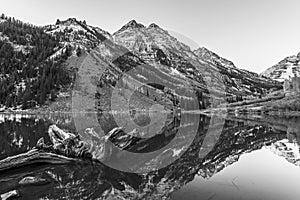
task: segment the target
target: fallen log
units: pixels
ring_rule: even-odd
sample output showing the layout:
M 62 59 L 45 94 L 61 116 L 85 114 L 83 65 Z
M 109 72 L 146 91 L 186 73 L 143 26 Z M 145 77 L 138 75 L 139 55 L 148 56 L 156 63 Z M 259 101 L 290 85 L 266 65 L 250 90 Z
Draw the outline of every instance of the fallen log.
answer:
M 48 145 L 44 143 L 44 139 L 42 138 L 39 139 L 35 147 L 27 152 L 6 158 L 0 161 L 0 172 L 24 166 L 29 165 L 40 163 L 55 164 L 67 164 L 73 162 L 79 161 L 83 159 L 91 159 L 92 157 L 88 151 L 84 144 L 79 137 L 71 133 L 66 132 L 60 129 L 55 125 L 50 126 L 48 131 L 52 144 Z
M 19 154 L 15 156 L 9 157 L 0 161 L 0 172 L 10 169 L 20 167 L 37 163 L 61 164 L 66 164 L 71 162 L 78 161 L 78 159 L 68 157 L 61 155 L 43 151 L 44 150 L 37 149 L 33 149 L 25 153 Z
M 86 137 L 84 141 L 81 140 L 80 136 L 66 131 L 59 128 L 55 125 L 51 125 L 48 130 L 48 133 L 50 138 L 51 144 L 45 144 L 43 137 L 39 139 L 35 147 L 27 152 L 6 158 L 0 161 L 0 172 L 24 166 L 41 163 L 52 164 L 66 164 L 74 162 L 91 161 L 99 161 L 110 160 L 112 156 L 119 156 L 118 152 L 122 152 L 122 150 L 136 152 L 146 149 L 156 142 L 161 140 L 162 133 L 150 138 L 140 138 L 139 133 L 135 130 L 127 134 L 121 127 L 114 127 L 106 136 L 100 136 L 91 129 L 87 129 L 85 133 Z M 168 130 L 173 130 L 176 125 L 175 123 L 169 123 L 173 126 L 168 127 L 164 132 L 168 132 Z M 108 143 L 108 140 L 113 143 L 116 147 L 114 147 Z M 176 131 L 172 131 L 171 135 L 175 135 Z M 169 139 L 171 138 L 165 137 L 163 135 L 162 139 Z M 116 148 L 121 150 L 113 153 Z

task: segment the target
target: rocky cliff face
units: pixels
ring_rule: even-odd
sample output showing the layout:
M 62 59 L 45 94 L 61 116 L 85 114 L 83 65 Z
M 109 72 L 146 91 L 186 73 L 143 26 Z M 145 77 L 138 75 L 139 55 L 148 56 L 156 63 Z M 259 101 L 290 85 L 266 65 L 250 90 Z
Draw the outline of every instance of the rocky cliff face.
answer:
M 261 75 L 265 77 L 270 78 L 274 80 L 282 82 L 286 79 L 289 79 L 296 76 L 297 77 L 299 77 L 300 75 L 300 62 L 299 64 L 300 58 L 300 54 L 296 55 L 295 55 L 287 57 L 282 60 L 277 64 L 271 67 L 262 73 Z
M 255 96 L 266 93 L 269 89 L 279 89 L 282 87 L 279 83 L 268 78 L 261 77 L 257 74 L 246 70 L 237 68 L 234 63 L 226 59 L 221 57 L 215 53 L 203 47 L 194 51 L 198 58 L 207 62 L 216 67 L 221 75 L 225 84 L 226 84 L 228 93 L 234 94 L 247 95 L 251 96 L 251 95 Z
M 130 72 L 130 77 L 125 84 L 130 86 L 132 89 L 138 86 L 132 83 L 135 81 L 141 84 L 151 81 L 154 82 L 161 80 L 160 84 L 165 86 L 170 89 L 181 88 L 178 90 L 183 90 L 183 88 L 190 88 L 190 93 L 195 93 L 200 102 L 200 107 L 206 107 L 213 103 L 217 104 L 226 98 L 232 101 L 240 100 L 245 96 L 258 96 L 271 89 L 277 89 L 282 88 L 280 84 L 267 78 L 262 78 L 254 73 L 239 69 L 230 61 L 221 57 L 205 48 L 201 48 L 195 51 L 172 36 L 165 30 L 154 23 L 147 26 L 139 23 L 134 20 L 130 21 L 119 30 L 113 34 L 108 33 L 100 28 L 88 25 L 85 21 L 81 21 L 74 18 L 70 18 L 63 21 L 58 20 L 55 24 L 46 26 L 42 28 L 45 33 L 53 38 L 58 43 L 51 51 L 41 63 L 62 57 L 67 60 L 59 64 L 73 70 L 74 69 L 83 76 L 80 83 L 70 83 L 72 87 L 91 79 L 93 80 L 98 79 L 94 84 L 99 86 L 104 83 L 110 87 L 115 88 L 116 84 L 124 74 Z M 42 99 L 41 104 L 45 103 L 51 95 L 45 94 Z M 210 96 L 215 96 L 216 102 L 210 102 Z M 176 95 L 184 98 L 188 95 L 181 93 Z M 57 95 L 53 92 L 53 101 Z M 152 84 L 149 88 L 155 89 Z M 72 79 L 76 76 L 73 73 Z
M 265 93 L 269 89 L 273 88 L 277 89 L 281 88 L 280 84 L 267 78 L 261 78 L 257 74 L 244 70 L 239 69 L 230 61 L 203 47 L 193 51 L 186 45 L 180 42 L 165 30 L 155 24 L 151 24 L 147 27 L 133 20 L 121 28 L 121 29 L 112 35 L 115 42 L 127 48 L 135 54 L 142 58 L 149 64 L 163 64 L 170 68 L 177 73 L 203 84 L 220 82 L 221 77 L 221 83 L 226 89 L 227 95 L 239 95 L 243 96 L 248 95 L 253 95 L 253 96 Z M 220 90 L 225 88 L 218 88 L 217 84 L 212 86 L 216 90 Z
M 48 25 L 44 27 L 44 31 L 49 34 L 58 37 L 63 47 L 57 50 L 55 54 L 51 57 L 55 57 L 65 51 L 65 49 L 69 46 L 76 50 L 76 48 L 80 48 L 84 50 L 95 48 L 100 42 L 110 38 L 111 37 L 109 33 L 97 27 L 92 27 L 94 26 L 87 25 L 85 21 L 81 21 L 74 18 L 70 18 L 63 21 L 57 20 L 56 24 L 52 25 Z M 73 54 L 77 53 L 75 51 Z

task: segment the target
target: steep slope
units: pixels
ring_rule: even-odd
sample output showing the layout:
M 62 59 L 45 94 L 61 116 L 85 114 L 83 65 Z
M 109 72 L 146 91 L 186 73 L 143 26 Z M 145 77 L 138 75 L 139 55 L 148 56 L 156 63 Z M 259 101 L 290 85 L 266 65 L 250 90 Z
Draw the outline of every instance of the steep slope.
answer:
M 189 78 L 193 85 L 200 88 L 209 85 L 212 91 L 213 89 L 217 93 L 222 93 L 226 88 L 226 95 L 236 97 L 251 95 L 252 96 L 257 96 L 262 94 L 272 88 L 278 89 L 282 86 L 278 83 L 265 78 L 260 78 L 257 74 L 236 68 L 233 63 L 204 48 L 193 51 L 186 45 L 180 42 L 175 38 L 171 36 L 168 32 L 155 24 L 151 24 L 147 27 L 132 20 L 115 33 L 113 34 L 113 38 L 116 43 L 124 46 L 140 57 L 144 59 L 147 63 L 152 65 L 159 64 L 165 65 L 173 70 L 177 73 Z
M 218 70 L 221 75 L 222 73 L 223 80 L 227 87 L 228 92 L 230 93 L 243 95 L 256 96 L 264 94 L 271 89 L 278 89 L 283 88 L 279 82 L 273 81 L 269 78 L 261 77 L 257 74 L 246 70 L 237 68 L 234 63 L 226 59 L 221 57 L 215 53 L 203 47 L 194 51 L 198 58 L 207 62 L 215 66 Z
M 69 84 L 70 80 L 67 71 L 60 67 L 65 60 L 68 52 L 63 53 L 55 59 L 47 59 L 54 53 L 56 49 L 60 48 L 60 44 L 57 38 L 45 33 L 42 28 L 26 23 L 20 21 L 13 18 L 2 15 L 1 17 L 0 30 L 0 109 L 13 107 L 20 109 L 44 104 L 47 99 L 54 99 L 59 90 Z
M 215 53 L 211 51 L 204 47 L 201 47 L 194 51 L 195 54 L 200 58 L 217 66 L 223 66 L 227 68 L 236 68 L 236 67 L 233 62 L 230 61 L 226 59 L 221 57 Z
M 299 77 L 300 75 L 300 62 L 299 64 L 300 58 L 300 52 L 297 56 L 295 55 L 287 57 L 282 60 L 277 64 L 271 67 L 262 73 L 261 74 L 262 76 L 273 79 L 274 80 L 282 82 L 286 79 L 297 76 Z
M 91 79 L 96 80 L 97 87 L 109 87 L 111 91 L 118 86 L 120 78 L 129 73 L 129 78 L 121 83 L 133 90 L 149 81 L 156 84 L 147 83 L 147 89 L 156 90 L 174 100 L 166 90 L 182 98 L 190 97 L 192 93 L 196 94 L 200 101 L 199 105 L 202 109 L 212 104 L 218 104 L 226 96 L 229 101 L 241 100 L 243 96 L 258 96 L 273 88 L 280 89 L 281 85 L 266 78 L 260 78 L 257 74 L 236 68 L 233 63 L 204 48 L 193 51 L 186 45 L 180 42 L 165 30 L 155 24 L 151 24 L 147 27 L 132 20 L 112 35 L 102 29 L 88 25 L 86 22 L 71 18 L 63 21 L 57 20 L 56 24 L 42 27 L 35 27 L 31 25 L 22 30 L 21 22 L 6 18 L 1 19 L 0 27 L 8 23 L 18 27 L 16 33 L 0 31 L 0 42 L 10 47 L 11 51 L 26 60 L 16 65 L 19 66 L 8 75 L 6 66 L 1 72 L 1 80 L 4 81 L 14 73 L 23 74 L 22 78 L 10 80 L 18 87 L 6 89 L 3 85 L 0 91 L 2 95 L 1 107 L 30 107 L 38 105 L 42 105 L 50 100 L 55 100 L 62 88 L 69 88 L 70 94 L 70 86 L 76 86 L 74 71 L 84 74 L 86 80 Z M 27 62 L 28 55 L 34 55 L 30 60 L 34 60 L 34 65 L 30 62 L 30 66 L 41 66 L 33 69 L 29 67 L 19 67 Z M 141 89 L 144 95 L 150 94 L 148 90 Z M 182 92 L 190 86 L 194 91 Z M 25 87 L 28 83 L 24 80 L 30 80 L 31 87 Z M 33 30 L 38 30 L 39 34 L 32 34 Z M 35 89 L 42 83 L 47 83 L 38 89 Z M 5 66 L 13 65 L 6 60 Z M 42 43 L 46 37 L 49 44 Z M 50 70 L 51 66 L 55 66 L 55 70 Z M 213 102 L 209 96 L 214 95 Z M 44 89 L 47 92 L 36 92 Z M 51 77 L 49 81 L 45 81 L 47 77 Z M 9 57 L 6 52 L 3 57 Z M 39 47 L 39 40 L 43 45 Z M 41 67 L 48 64 L 50 67 Z M 56 73 L 64 76 L 59 77 Z M 26 70 L 25 73 L 19 70 Z M 95 77 L 96 73 L 100 77 Z M 18 88 L 22 88 L 21 93 Z M 14 94 L 10 98 L 10 93 Z
M 142 58 L 147 63 L 151 65 L 159 64 L 169 66 L 167 67 L 172 68 L 172 72 L 181 75 L 188 77 L 192 77 L 199 83 L 203 84 L 203 80 L 200 74 L 203 72 L 203 68 L 196 68 L 198 67 L 190 62 L 197 62 L 196 56 L 193 53 L 188 46 L 180 42 L 175 38 L 168 34 L 169 33 L 153 23 L 147 27 L 132 20 L 121 28 L 120 30 L 113 34 L 114 42 L 127 48 L 135 54 Z
M 63 48 L 58 49 L 52 57 L 59 55 L 64 52 L 66 48 L 70 47 L 74 50 L 73 54 L 74 54 L 81 50 L 89 50 L 96 47 L 100 42 L 110 38 L 111 37 L 109 33 L 97 27 L 94 27 L 86 24 L 86 22 L 78 20 L 75 18 L 70 18 L 63 21 L 57 20 L 56 25 L 48 25 L 44 27 L 45 33 L 49 34 L 58 38 Z

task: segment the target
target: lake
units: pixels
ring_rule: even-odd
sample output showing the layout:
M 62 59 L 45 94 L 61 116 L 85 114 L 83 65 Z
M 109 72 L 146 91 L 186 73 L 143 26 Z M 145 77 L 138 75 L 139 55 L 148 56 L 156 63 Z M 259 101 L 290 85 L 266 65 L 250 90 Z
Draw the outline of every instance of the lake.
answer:
M 39 138 L 44 137 L 46 143 L 49 143 L 48 128 L 51 124 L 80 135 L 82 139 L 94 145 L 91 150 L 96 151 L 99 137 L 118 125 L 124 127 L 128 135 L 138 131 L 140 139 L 138 143 L 125 151 L 114 151 L 106 162 L 91 162 L 85 161 L 70 165 L 55 165 L 43 164 L 23 167 L 0 174 L 0 194 L 4 200 L 4 194 L 10 191 L 17 191 L 21 199 L 169 199 L 173 200 L 216 199 L 269 199 L 276 200 L 289 199 L 294 200 L 299 199 L 300 193 L 297 182 L 300 178 L 300 155 L 299 150 L 300 138 L 299 117 L 258 116 L 248 115 L 209 116 L 189 113 L 183 113 L 179 115 L 160 112 L 156 110 L 152 113 L 145 114 L 138 112 L 130 113 L 130 117 L 121 113 L 115 113 L 78 116 L 65 114 L 47 115 L 18 115 L 0 114 L 0 159 L 26 152 L 34 147 Z M 20 184 L 20 180 L 27 176 L 31 176 L 43 179 L 43 183 L 37 184 Z M 96 135 L 91 141 L 86 135 L 86 129 L 94 128 Z M 118 146 L 118 141 L 109 141 L 114 145 Z M 90 123 L 93 119 L 99 123 Z M 137 125 L 133 126 L 132 121 Z

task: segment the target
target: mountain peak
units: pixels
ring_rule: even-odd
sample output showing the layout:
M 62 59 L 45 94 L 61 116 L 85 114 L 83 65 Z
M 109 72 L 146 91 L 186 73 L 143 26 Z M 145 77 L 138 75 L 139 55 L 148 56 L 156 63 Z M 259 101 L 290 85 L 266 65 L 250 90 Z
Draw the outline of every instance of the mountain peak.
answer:
M 92 26 L 87 24 L 85 20 L 82 21 L 75 18 L 69 18 L 65 20 L 63 20 L 57 19 L 55 25 L 48 25 L 44 27 L 45 32 L 50 34 L 63 33 L 65 34 L 65 37 L 69 37 L 68 42 L 72 43 L 73 46 L 78 44 L 82 44 L 83 46 L 88 47 L 94 46 L 98 44 L 100 39 L 101 41 L 112 38 L 111 37 L 111 36 L 108 32 L 103 30 L 100 28 Z
M 136 20 L 132 20 L 130 21 L 122 27 L 131 28 L 144 28 L 145 26 L 143 24 L 139 23 L 136 22 Z
M 62 21 L 59 19 L 58 18 L 55 25 L 63 25 L 67 26 L 72 25 L 79 25 L 83 26 L 82 25 L 86 26 L 87 25 L 85 20 L 81 21 L 76 18 L 72 17 L 74 18 L 69 18 L 65 20 Z
M 81 23 L 81 21 L 80 21 L 75 18 L 69 18 L 67 19 L 62 21 L 59 19 L 58 18 L 55 25 L 67 25 L 65 26 L 72 25 L 77 25 Z
M 147 27 L 152 28 L 160 28 L 157 24 L 153 23 L 152 23 Z
M 142 24 L 135 21 L 137 20 L 132 20 L 130 21 L 126 24 L 119 30 L 116 32 L 120 32 L 128 29 L 135 29 L 144 28 L 146 27 Z

